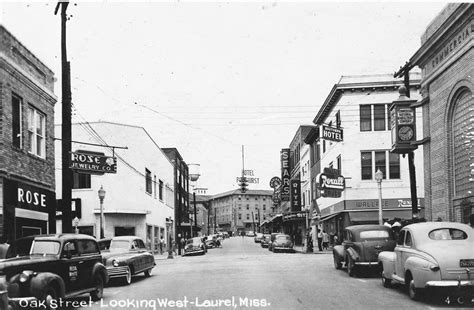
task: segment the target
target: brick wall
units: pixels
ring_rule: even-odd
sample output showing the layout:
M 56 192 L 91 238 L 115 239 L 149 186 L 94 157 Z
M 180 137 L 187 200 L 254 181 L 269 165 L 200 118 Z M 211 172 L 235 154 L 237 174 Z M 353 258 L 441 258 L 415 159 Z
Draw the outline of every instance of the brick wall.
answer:
M 451 166 L 451 157 L 450 152 L 453 146 L 449 144 L 449 138 L 452 134 L 450 126 L 448 126 L 448 118 L 447 114 L 451 103 L 450 98 L 455 92 L 463 80 L 473 85 L 474 69 L 474 50 L 470 49 L 467 53 L 462 56 L 428 85 L 428 89 L 430 101 L 428 111 L 428 124 L 425 123 L 425 129 L 428 128 L 428 133 L 431 138 L 429 145 L 425 149 L 425 170 L 425 182 L 426 186 L 425 195 L 427 204 L 426 207 L 431 209 L 431 219 L 436 219 L 440 217 L 445 220 L 454 220 L 452 208 L 453 190 L 452 188 L 453 184 Z M 471 88 L 471 92 L 474 93 L 474 89 Z

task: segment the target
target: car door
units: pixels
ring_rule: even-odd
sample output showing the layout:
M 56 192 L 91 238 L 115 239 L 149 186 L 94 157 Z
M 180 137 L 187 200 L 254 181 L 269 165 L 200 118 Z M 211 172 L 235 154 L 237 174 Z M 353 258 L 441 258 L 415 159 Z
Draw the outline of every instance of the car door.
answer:
M 144 243 L 141 239 L 137 239 L 136 241 L 137 241 L 139 257 L 141 268 L 141 270 L 147 269 L 153 266 L 151 261 L 153 256 L 148 252 Z
M 100 262 L 100 254 L 98 246 L 96 242 L 92 240 L 82 239 L 77 240 L 78 253 L 80 258 L 81 258 L 78 262 L 78 273 L 79 279 L 78 286 L 82 289 L 89 288 L 93 286 L 92 275 L 92 271 L 94 266 L 96 262 Z
M 403 273 L 399 275 L 404 278 L 405 271 L 405 265 L 406 261 L 412 254 L 413 241 L 411 232 L 407 229 L 405 232 L 404 244 L 403 251 L 401 254 L 400 264 L 401 266 L 401 272 L 403 272 Z
M 351 231 L 347 230 L 345 230 L 344 233 L 344 238 L 342 245 L 344 250 L 343 251 L 343 255 L 342 260 L 346 261 L 346 259 L 347 249 L 351 247 L 353 244 L 352 235 Z
M 400 277 L 404 279 L 404 263 L 402 263 L 404 250 L 404 242 L 405 238 L 406 230 L 402 229 L 398 235 L 397 244 L 394 251 L 396 255 L 395 268 L 395 274 Z
M 79 264 L 80 258 L 78 254 L 76 240 L 68 240 L 64 242 L 62 250 L 60 256 L 60 264 L 59 268 L 63 279 L 65 284 L 66 293 L 80 289 L 79 276 Z

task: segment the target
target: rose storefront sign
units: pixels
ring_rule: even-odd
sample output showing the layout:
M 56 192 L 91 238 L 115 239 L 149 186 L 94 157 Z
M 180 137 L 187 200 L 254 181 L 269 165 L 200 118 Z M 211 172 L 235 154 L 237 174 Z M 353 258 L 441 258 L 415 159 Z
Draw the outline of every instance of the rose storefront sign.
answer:
M 80 172 L 93 174 L 116 173 L 117 171 L 117 161 L 115 157 L 105 156 L 105 154 L 101 153 L 85 151 L 78 151 L 74 152 L 71 152 L 71 157 L 70 168 Z

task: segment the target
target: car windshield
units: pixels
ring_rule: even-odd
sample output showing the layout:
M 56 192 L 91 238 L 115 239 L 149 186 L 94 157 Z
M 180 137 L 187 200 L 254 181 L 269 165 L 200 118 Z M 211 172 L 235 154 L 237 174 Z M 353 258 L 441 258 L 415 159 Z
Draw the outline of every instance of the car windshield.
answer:
M 128 240 L 112 240 L 110 244 L 110 248 L 109 249 L 110 251 L 123 250 L 128 250 L 130 249 L 130 245 Z
M 60 243 L 56 241 L 48 240 L 35 240 L 32 245 L 31 252 L 32 255 L 56 255 L 59 253 L 60 247 Z
M 192 239 L 188 239 L 187 242 L 188 246 L 190 244 L 195 245 L 199 245 L 201 243 L 200 238 L 194 238 Z
M 6 258 L 19 257 L 24 256 L 28 256 L 30 253 L 31 247 L 33 240 L 34 239 L 21 239 L 13 242 L 9 247 L 6 256 Z
M 291 240 L 290 236 L 286 235 L 278 235 L 277 237 L 276 235 L 276 240 L 279 241 L 284 241 Z
M 360 233 L 360 237 L 362 240 L 371 239 L 381 239 L 388 238 L 389 236 L 389 232 L 385 230 L 370 230 L 368 231 L 361 231 Z
M 429 234 L 429 238 L 433 240 L 462 240 L 467 239 L 467 234 L 463 231 L 458 229 L 454 229 L 444 228 L 443 229 L 439 229 L 431 231 Z

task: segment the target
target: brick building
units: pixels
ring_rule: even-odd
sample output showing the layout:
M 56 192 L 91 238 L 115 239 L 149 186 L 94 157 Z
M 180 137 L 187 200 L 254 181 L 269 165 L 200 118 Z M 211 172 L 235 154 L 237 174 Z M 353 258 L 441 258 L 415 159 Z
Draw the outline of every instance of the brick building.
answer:
M 421 39 L 421 46 L 402 69 L 400 74 L 405 74 L 416 65 L 422 69 L 421 91 L 422 99 L 420 103 L 424 115 L 423 125 L 425 188 L 425 206 L 427 219 L 435 220 L 439 218 L 445 220 L 461 222 L 468 222 L 469 215 L 474 212 L 474 182 L 474 158 L 473 154 L 474 132 L 474 33 L 474 4 L 466 3 L 453 3 L 446 6 L 427 28 Z
M 0 235 L 4 241 L 10 241 L 26 235 L 50 233 L 55 231 L 55 223 L 54 219 L 56 206 L 55 190 L 54 153 L 54 106 L 57 100 L 54 94 L 54 73 L 13 36 L 10 32 L 0 25 L 0 159 Z

